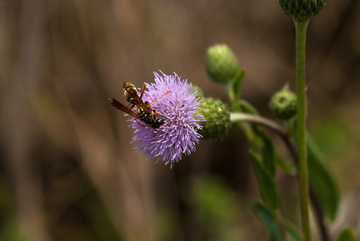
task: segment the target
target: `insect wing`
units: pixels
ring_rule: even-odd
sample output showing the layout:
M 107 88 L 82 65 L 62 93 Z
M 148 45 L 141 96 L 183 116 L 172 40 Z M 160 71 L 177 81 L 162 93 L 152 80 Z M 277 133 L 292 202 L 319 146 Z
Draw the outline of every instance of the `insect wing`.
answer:
M 139 96 L 138 95 L 138 91 L 135 89 L 127 89 L 127 91 L 129 94 L 133 99 L 137 105 L 141 104 L 143 102 Z
M 110 102 L 111 101 L 110 105 L 117 109 L 122 111 L 134 117 L 135 118 L 139 119 L 141 120 L 138 115 L 134 112 L 130 110 L 125 106 L 115 99 L 113 98 L 109 98 Z
M 144 92 L 141 92 L 141 96 L 139 98 L 139 92 L 133 84 L 129 82 L 125 83 L 124 84 L 124 93 L 126 100 L 134 106 L 135 105 L 141 105 L 143 102 L 141 98 L 143 93 Z M 140 90 L 143 91 L 143 89 Z

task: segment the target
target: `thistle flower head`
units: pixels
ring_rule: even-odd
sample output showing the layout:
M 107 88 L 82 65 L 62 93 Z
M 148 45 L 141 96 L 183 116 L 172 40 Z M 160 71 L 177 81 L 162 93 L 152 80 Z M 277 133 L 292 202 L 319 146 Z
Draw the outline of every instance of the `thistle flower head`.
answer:
M 195 151 L 195 145 L 201 136 L 196 130 L 203 128 L 197 123 L 204 118 L 198 114 L 198 106 L 200 102 L 199 98 L 193 90 L 192 84 L 187 82 L 187 80 L 182 80 L 177 74 L 171 75 L 159 74 L 154 72 L 155 79 L 154 80 L 155 83 L 147 84 L 147 89 L 144 93 L 143 98 L 144 102 L 152 103 L 156 99 L 156 100 L 150 108 L 157 111 L 161 114 L 156 114 L 157 118 L 163 118 L 165 124 L 155 129 L 139 121 L 134 119 L 131 126 L 135 129 L 134 134 L 133 141 L 137 141 L 141 142 L 137 149 L 144 152 L 145 155 L 161 160 L 172 167 L 173 163 L 177 162 L 182 159 L 182 154 L 189 154 Z M 170 91 L 167 95 L 163 94 Z M 163 96 L 157 99 L 158 96 Z

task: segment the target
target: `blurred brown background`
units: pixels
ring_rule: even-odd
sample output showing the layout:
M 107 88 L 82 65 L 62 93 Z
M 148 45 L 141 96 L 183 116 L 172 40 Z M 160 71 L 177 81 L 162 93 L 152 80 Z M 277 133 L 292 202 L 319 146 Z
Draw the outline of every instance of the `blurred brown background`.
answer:
M 294 27 L 291 19 L 282 13 L 277 0 L 229 1 L 183 0 L 115 0 L 100 1 L 90 0 L 0 0 L 0 98 L 1 107 L 0 174 L 0 240 L 63 241 L 158 240 L 266 240 L 267 232 L 250 208 L 251 202 L 259 199 L 257 186 L 247 153 L 247 143 L 242 133 L 234 126 L 226 137 L 217 141 L 201 141 L 193 155 L 185 157 L 171 169 L 160 161 L 156 164 L 133 150 L 137 143 L 130 143 L 132 134 L 127 117 L 109 106 L 108 97 L 122 99 L 122 83 L 129 80 L 138 86 L 153 80 L 153 71 L 160 70 L 167 74 L 176 73 L 201 88 L 206 95 L 227 101 L 224 88 L 208 80 L 204 65 L 205 50 L 215 43 L 226 43 L 234 51 L 246 73 L 242 88 L 242 97 L 255 105 L 264 116 L 272 118 L 268 110 L 268 102 L 272 94 L 288 82 L 294 91 Z M 360 128 L 360 2 L 356 0 L 329 1 L 319 15 L 311 21 L 308 30 L 307 55 L 307 74 L 309 113 L 308 117 L 309 129 L 319 144 L 340 185 L 343 199 L 338 220 L 330 225 L 334 238 L 342 226 L 351 225 L 360 234 L 360 160 L 359 138 Z M 296 179 L 280 171 L 278 175 L 284 216 L 299 225 Z M 280 140 L 274 136 L 279 152 L 288 155 Z M 314 225 L 314 238 L 318 232 Z

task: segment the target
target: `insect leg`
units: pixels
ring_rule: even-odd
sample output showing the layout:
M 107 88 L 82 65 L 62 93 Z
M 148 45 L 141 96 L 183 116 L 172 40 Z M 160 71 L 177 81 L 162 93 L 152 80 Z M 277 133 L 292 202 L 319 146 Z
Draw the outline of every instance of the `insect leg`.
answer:
M 140 90 L 140 98 L 141 100 L 144 92 L 145 92 L 146 84 L 143 84 L 142 88 Z
M 157 99 L 166 95 L 172 91 L 167 91 L 166 93 L 160 96 L 156 97 L 150 105 L 147 103 L 147 104 L 149 108 L 154 104 Z

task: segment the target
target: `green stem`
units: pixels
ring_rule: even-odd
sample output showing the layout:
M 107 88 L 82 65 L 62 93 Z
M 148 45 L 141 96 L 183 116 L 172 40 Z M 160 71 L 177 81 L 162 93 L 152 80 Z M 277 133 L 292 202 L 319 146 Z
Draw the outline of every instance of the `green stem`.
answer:
M 297 137 L 299 158 L 299 185 L 300 199 L 301 211 L 302 227 L 305 241 L 311 241 L 311 236 L 309 220 L 309 203 L 308 199 L 309 195 L 308 190 L 308 167 L 307 160 L 306 137 L 306 101 L 305 78 L 305 56 L 306 34 L 307 26 L 309 21 L 302 22 L 294 20 L 296 28 L 296 78 L 297 100 L 297 129 L 298 133 Z
M 243 122 L 256 123 L 264 126 L 272 130 L 278 134 L 282 139 L 287 147 L 295 162 L 298 167 L 299 162 L 298 153 L 295 144 L 291 139 L 288 133 L 284 127 L 273 121 L 257 115 L 253 115 L 245 113 L 236 113 L 231 112 L 230 115 L 230 122 Z M 324 216 L 320 202 L 313 187 L 309 182 L 309 188 L 310 198 L 312 202 L 319 227 L 323 241 L 330 241 L 328 229 L 324 223 Z M 246 132 L 246 136 L 251 140 L 250 135 L 251 131 Z
M 285 136 L 286 135 L 287 136 L 286 130 L 280 125 L 273 121 L 260 116 L 244 113 L 235 112 L 231 112 L 230 115 L 230 121 L 233 122 L 248 122 L 257 123 L 266 126 L 271 129 Z

